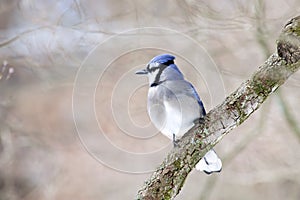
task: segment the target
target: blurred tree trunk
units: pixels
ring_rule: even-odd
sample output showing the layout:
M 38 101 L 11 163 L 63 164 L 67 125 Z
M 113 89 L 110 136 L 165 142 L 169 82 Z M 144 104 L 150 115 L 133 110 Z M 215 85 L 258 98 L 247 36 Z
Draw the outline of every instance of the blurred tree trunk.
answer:
M 195 166 L 200 159 L 228 133 L 234 128 L 242 123 L 256 110 L 260 107 L 262 103 L 300 67 L 300 15 L 290 20 L 285 26 L 277 42 L 277 52 L 270 56 L 254 75 L 250 79 L 246 81 L 234 92 L 225 99 L 223 103 L 210 111 L 205 118 L 203 122 L 196 124 L 182 139 L 179 144 L 179 148 L 174 148 L 156 171 L 152 175 L 150 179 L 146 181 L 142 189 L 138 192 L 137 199 L 173 199 L 180 191 L 187 176 Z

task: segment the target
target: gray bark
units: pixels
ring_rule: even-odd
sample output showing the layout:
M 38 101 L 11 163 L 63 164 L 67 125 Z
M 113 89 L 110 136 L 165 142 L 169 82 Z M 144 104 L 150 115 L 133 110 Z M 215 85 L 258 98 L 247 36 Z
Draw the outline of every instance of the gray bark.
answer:
M 277 52 L 270 56 L 265 62 L 256 72 L 235 91 L 226 98 L 223 103 L 210 111 L 204 119 L 200 121 L 183 137 L 179 143 L 179 147 L 173 149 L 168 155 L 162 163 L 152 175 L 144 184 L 141 190 L 139 190 L 136 198 L 149 200 L 154 199 L 173 199 L 180 191 L 187 176 L 195 166 L 200 159 L 228 133 L 233 129 L 245 121 L 254 111 L 258 109 L 267 98 L 295 72 L 297 71 L 300 66 L 300 15 L 290 20 L 284 27 L 277 42 Z

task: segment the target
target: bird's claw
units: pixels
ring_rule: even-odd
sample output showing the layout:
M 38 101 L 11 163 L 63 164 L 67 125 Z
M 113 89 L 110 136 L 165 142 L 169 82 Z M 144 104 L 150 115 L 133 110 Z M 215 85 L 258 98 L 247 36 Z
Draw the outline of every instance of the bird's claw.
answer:
M 173 146 L 174 148 L 179 146 L 179 143 L 178 145 L 179 141 L 180 140 L 176 140 L 176 137 L 174 133 L 173 135 L 173 141 L 172 139 L 173 143 Z

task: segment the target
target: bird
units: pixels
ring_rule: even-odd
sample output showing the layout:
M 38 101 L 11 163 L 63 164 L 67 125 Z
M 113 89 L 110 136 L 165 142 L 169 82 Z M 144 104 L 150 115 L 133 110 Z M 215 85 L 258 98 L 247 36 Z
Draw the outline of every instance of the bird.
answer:
M 146 68 L 136 71 L 136 75 L 147 75 L 149 83 L 147 106 L 147 110 L 151 121 L 158 130 L 164 135 L 173 141 L 174 147 L 176 147 L 179 139 L 190 129 L 195 125 L 195 120 L 205 118 L 206 112 L 203 103 L 200 98 L 193 85 L 185 79 L 183 74 L 174 62 L 175 58 L 173 55 L 165 54 L 155 56 L 147 65 Z M 216 172 L 221 172 L 222 168 L 222 163 L 215 151 L 212 149 L 206 153 L 204 157 L 197 163 L 195 168 L 208 174 Z

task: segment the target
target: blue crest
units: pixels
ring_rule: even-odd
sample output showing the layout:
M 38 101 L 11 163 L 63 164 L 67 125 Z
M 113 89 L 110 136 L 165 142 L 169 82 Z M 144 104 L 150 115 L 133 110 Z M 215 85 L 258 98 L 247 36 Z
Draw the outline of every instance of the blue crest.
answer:
M 175 58 L 174 56 L 167 54 L 162 54 L 160 55 L 159 55 L 153 58 L 150 62 L 151 63 L 159 63 L 164 64 L 174 60 Z

